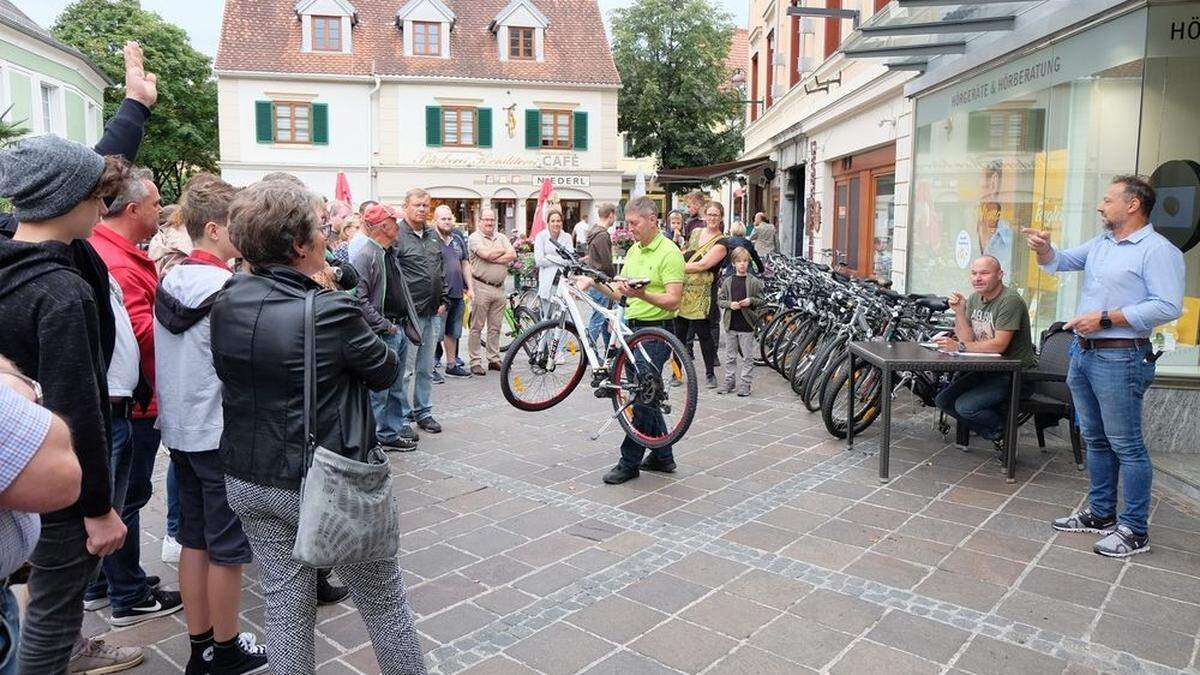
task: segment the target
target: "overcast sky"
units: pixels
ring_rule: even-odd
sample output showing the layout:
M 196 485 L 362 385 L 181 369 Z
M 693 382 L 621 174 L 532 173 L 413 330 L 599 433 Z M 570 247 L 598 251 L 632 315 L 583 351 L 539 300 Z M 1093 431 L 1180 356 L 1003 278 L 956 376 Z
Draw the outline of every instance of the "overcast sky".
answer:
M 225 0 L 141 0 L 142 7 L 158 13 L 167 20 L 180 26 L 187 31 L 195 48 L 211 56 L 215 55 L 219 31 L 220 17 Z M 71 0 L 13 0 L 19 8 L 44 27 L 49 28 L 63 8 L 69 4 Z M 746 26 L 749 0 L 715 0 L 732 14 L 736 25 Z M 611 9 L 632 4 L 633 0 L 598 0 L 606 20 Z M 292 2 L 292 0 L 254 0 L 261 2 Z M 381 0 L 363 0 L 377 2 Z

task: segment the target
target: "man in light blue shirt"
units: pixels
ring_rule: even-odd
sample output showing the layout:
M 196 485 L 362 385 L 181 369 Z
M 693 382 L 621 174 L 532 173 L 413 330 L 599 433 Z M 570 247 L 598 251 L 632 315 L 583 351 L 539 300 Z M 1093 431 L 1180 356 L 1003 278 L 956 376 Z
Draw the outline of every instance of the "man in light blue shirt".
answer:
M 1083 271 L 1084 279 L 1077 315 L 1065 325 L 1077 334 L 1067 378 L 1087 449 L 1090 480 L 1089 505 L 1079 512 L 1052 522 L 1055 530 L 1071 532 L 1094 532 L 1106 534 L 1093 548 L 1100 555 L 1123 558 L 1149 549 L 1148 524 L 1152 470 L 1141 428 L 1143 395 L 1154 379 L 1155 367 L 1149 338 L 1156 326 L 1175 320 L 1181 315 L 1185 273 L 1183 254 L 1147 221 L 1156 200 L 1154 189 L 1138 176 L 1117 176 L 1107 189 L 1099 208 L 1106 231 L 1081 246 L 1059 251 L 1050 244 L 1048 232 L 1029 229 L 1022 230 L 1041 267 L 1049 273 Z M 1122 482 L 1123 511 L 1116 515 L 1118 481 Z

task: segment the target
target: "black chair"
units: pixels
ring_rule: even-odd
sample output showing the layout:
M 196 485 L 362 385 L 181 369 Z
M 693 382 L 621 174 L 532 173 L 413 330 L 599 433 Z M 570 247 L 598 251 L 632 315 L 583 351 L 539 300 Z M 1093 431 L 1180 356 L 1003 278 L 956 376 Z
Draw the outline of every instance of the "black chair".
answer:
M 1030 419 L 1034 420 L 1039 448 L 1045 448 L 1045 429 L 1057 427 L 1060 420 L 1067 420 L 1069 436 L 1076 465 L 1080 471 L 1084 468 L 1082 452 L 1083 447 L 1070 391 L 1066 381 L 1070 361 L 1069 350 L 1075 339 L 1074 333 L 1064 329 L 1064 322 L 1056 322 L 1041 334 L 1038 355 L 1038 365 L 1034 368 L 1023 372 L 1023 382 L 1028 383 L 1024 390 L 1018 414 L 1018 426 L 1022 425 Z M 969 439 L 969 431 L 965 424 L 959 422 L 956 426 L 956 443 L 965 449 Z

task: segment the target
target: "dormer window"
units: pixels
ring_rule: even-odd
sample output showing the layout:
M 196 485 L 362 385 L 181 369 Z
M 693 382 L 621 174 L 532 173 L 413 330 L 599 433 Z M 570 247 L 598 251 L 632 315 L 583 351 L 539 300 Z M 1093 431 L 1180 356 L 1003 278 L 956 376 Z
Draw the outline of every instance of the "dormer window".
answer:
M 509 58 L 516 60 L 531 60 L 535 59 L 535 29 L 531 27 L 509 27 Z
M 496 35 L 499 59 L 503 61 L 514 60 L 544 60 L 545 33 L 549 26 L 549 20 L 536 6 L 532 0 L 511 0 L 492 20 L 489 29 Z
M 327 16 L 312 16 L 312 45 L 313 51 L 329 51 L 338 52 L 342 51 L 341 17 Z
M 450 58 L 450 48 L 451 34 L 456 18 L 454 12 L 441 0 L 409 0 L 396 14 L 396 24 L 402 33 L 403 55 L 410 57 Z
M 297 0 L 294 6 L 301 27 L 301 52 L 308 52 L 349 54 L 353 52 L 352 45 L 352 30 L 357 21 L 356 8 L 347 0 Z
M 415 22 L 411 23 L 413 27 L 412 44 L 412 54 L 419 56 L 441 56 L 441 23 L 429 22 Z

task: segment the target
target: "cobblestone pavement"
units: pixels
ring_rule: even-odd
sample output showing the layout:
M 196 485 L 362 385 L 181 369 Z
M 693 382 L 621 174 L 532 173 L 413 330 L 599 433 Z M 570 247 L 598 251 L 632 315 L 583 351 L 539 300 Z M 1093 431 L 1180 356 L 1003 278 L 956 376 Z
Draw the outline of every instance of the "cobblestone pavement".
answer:
M 432 673 L 746 673 L 1059 673 L 1196 671 L 1200 621 L 1200 516 L 1168 495 L 1156 495 L 1152 519 L 1153 551 L 1122 563 L 1091 554 L 1095 536 L 1053 533 L 1047 521 L 1080 506 L 1087 484 L 1061 440 L 1040 453 L 1032 436 L 1023 437 L 1017 484 L 1006 484 L 998 464 L 984 448 L 964 453 L 935 432 L 932 416 L 902 401 L 893 433 L 892 483 L 879 485 L 873 447 L 879 428 L 870 429 L 853 453 L 827 435 L 817 415 L 804 412 L 775 373 L 758 367 L 755 396 L 745 399 L 703 391 L 696 423 L 676 451 L 678 474 L 646 474 L 622 486 L 602 486 L 600 476 L 615 462 L 620 435 L 614 424 L 597 442 L 587 440 L 609 414 L 584 386 L 560 407 L 541 414 L 520 413 L 503 402 L 496 374 L 435 387 L 435 413 L 447 430 L 439 436 L 424 434 L 419 451 L 393 457 L 404 531 L 401 562 Z M 320 673 L 378 673 L 363 623 L 351 604 L 321 608 L 316 638 Z M 179 673 L 188 646 L 181 614 L 107 635 L 111 643 L 151 645 L 140 673 Z M 157 561 L 163 502 L 158 495 L 143 520 L 146 567 L 174 587 L 175 570 Z M 263 602 L 249 569 L 243 601 L 246 626 L 261 633 Z M 94 634 L 108 628 L 101 614 L 91 614 L 86 629 Z

